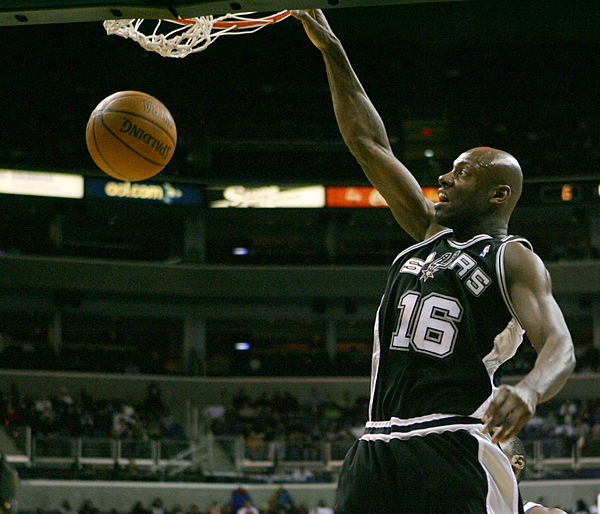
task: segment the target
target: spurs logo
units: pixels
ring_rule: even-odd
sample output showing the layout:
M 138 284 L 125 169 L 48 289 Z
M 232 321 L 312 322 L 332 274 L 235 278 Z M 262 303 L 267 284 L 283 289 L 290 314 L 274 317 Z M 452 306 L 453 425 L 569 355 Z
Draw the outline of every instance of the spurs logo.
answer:
M 457 251 L 455 252 L 447 252 L 438 258 L 434 260 L 427 266 L 422 268 L 420 279 L 424 282 L 431 278 L 433 278 L 436 272 L 443 269 L 448 269 L 454 262 L 457 258 L 461 252 Z

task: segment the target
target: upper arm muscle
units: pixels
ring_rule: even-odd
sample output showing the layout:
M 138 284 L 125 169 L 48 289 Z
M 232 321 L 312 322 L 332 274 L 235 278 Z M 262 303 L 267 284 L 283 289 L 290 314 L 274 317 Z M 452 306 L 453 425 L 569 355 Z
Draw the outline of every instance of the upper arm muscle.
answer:
M 509 293 L 516 312 L 531 342 L 538 351 L 550 334 L 568 334 L 563 315 L 552 294 L 550 275 L 539 257 L 518 242 L 508 244 L 505 254 L 505 266 L 507 274 Z

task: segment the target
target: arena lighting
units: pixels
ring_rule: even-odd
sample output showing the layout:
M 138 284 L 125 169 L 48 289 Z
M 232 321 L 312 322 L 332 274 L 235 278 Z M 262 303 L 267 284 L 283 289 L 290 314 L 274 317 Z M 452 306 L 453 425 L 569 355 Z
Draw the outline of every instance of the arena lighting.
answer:
M 84 179 L 82 175 L 63 173 L 4 169 L 0 169 L 0 193 L 18 195 L 39 196 L 48 197 L 80 199 L 84 197 Z
M 321 208 L 325 206 L 325 187 L 321 185 L 308 185 L 296 187 L 292 186 L 274 185 L 255 187 L 240 185 L 231 185 L 221 190 L 221 198 L 210 201 L 210 207 L 217 208 L 235 207 L 240 208 Z
M 388 206 L 385 200 L 377 190 L 370 186 L 327 186 L 327 207 L 340 208 L 386 208 Z M 423 186 L 422 189 L 425 197 L 434 202 L 438 202 L 438 186 Z
M 248 255 L 250 252 L 249 248 L 243 247 L 234 247 L 232 250 L 232 254 L 236 256 L 241 256 Z
M 424 152 L 424 156 L 428 158 L 430 158 L 434 157 L 435 153 L 432 149 L 426 149 Z
M 236 350 L 243 351 L 250 350 L 251 347 L 249 343 L 247 342 L 238 342 L 234 344 L 234 349 Z
M 570 184 L 564 184 L 561 189 L 561 200 L 566 201 L 571 201 L 573 200 L 574 192 L 573 186 Z

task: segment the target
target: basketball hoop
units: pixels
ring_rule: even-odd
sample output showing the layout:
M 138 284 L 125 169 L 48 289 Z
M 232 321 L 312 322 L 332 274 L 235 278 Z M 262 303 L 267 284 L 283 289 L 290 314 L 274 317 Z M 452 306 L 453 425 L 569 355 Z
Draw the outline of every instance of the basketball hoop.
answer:
M 216 17 L 208 16 L 193 18 L 150 20 L 140 19 L 118 20 L 104 20 L 104 27 L 108 35 L 114 34 L 135 41 L 146 50 L 155 52 L 165 57 L 181 58 L 193 53 L 201 51 L 205 49 L 221 35 L 235 35 L 252 33 L 287 18 L 291 13 L 288 9 L 270 15 L 262 16 L 253 16 L 257 13 L 251 12 L 224 15 Z

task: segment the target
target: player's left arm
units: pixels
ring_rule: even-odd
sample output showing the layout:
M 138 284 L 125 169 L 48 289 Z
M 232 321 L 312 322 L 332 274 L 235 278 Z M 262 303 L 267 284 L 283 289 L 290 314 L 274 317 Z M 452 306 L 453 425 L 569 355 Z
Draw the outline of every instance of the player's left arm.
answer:
M 533 252 L 519 243 L 515 242 L 507 245 L 504 257 L 504 263 L 508 289 L 514 309 L 520 321 L 537 353 L 537 357 L 533 369 L 515 386 L 503 385 L 499 387 L 484 415 L 485 430 L 493 433 L 493 443 L 502 442 L 517 434 L 521 429 L 534 415 L 537 404 L 552 398 L 563 387 L 575 366 L 573 342 L 561 311 L 553 296 L 550 275 L 540 258 Z
M 528 511 L 528 514 L 567 514 L 566 512 L 561 509 L 557 508 L 537 507 L 535 507 Z

